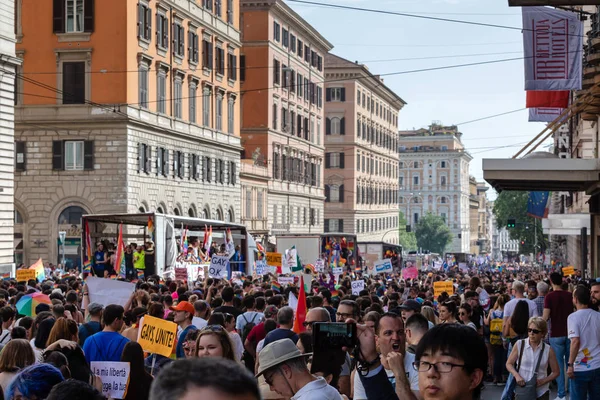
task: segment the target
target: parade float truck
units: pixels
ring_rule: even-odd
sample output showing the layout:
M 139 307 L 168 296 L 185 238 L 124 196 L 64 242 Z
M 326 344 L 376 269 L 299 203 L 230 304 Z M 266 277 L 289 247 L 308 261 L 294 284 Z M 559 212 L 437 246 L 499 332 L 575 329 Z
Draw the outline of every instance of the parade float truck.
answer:
M 312 264 L 318 264 L 319 259 L 323 265 L 330 266 L 335 259 L 338 267 L 355 266 L 356 251 L 355 247 L 356 243 L 356 235 L 348 233 L 341 233 L 329 232 L 324 234 L 304 235 L 300 234 L 296 235 L 292 234 L 277 236 L 277 252 L 283 254 L 294 246 L 303 265 Z
M 402 266 L 402 246 L 400 245 L 383 242 L 359 242 L 358 245 L 360 256 L 361 267 L 371 266 L 376 262 L 385 258 L 391 258 L 389 254 L 395 252 L 398 256 L 398 260 L 395 262 L 399 265 L 394 265 L 395 268 Z
M 154 242 L 155 264 L 146 268 L 145 275 L 174 276 L 175 267 L 186 267 L 194 272 L 189 275 L 194 281 L 203 267 L 211 261 L 195 258 L 191 249 L 192 244 L 196 238 L 202 251 L 206 241 L 216 243 L 218 248 L 223 243 L 228 244 L 228 248 L 240 246 L 241 260 L 231 264 L 231 271 L 241 271 L 251 275 L 254 265 L 256 246 L 255 240 L 248 233 L 244 225 L 221 221 L 155 213 L 140 213 L 138 214 L 92 214 L 82 216 L 82 265 L 85 265 L 87 257 L 87 247 L 91 245 L 91 255 L 96 251 L 96 242 L 109 242 L 117 245 L 120 225 L 124 226 L 122 230 L 123 243 L 127 245 L 133 243 L 140 245 L 150 241 Z M 184 248 L 190 250 L 185 253 Z
M 285 254 L 285 251 L 295 246 L 297 253 L 301 260 L 302 264 L 313 264 L 320 258 L 321 238 L 320 234 L 312 235 L 296 235 L 290 234 L 288 235 L 278 235 L 276 239 L 276 245 L 277 253 Z

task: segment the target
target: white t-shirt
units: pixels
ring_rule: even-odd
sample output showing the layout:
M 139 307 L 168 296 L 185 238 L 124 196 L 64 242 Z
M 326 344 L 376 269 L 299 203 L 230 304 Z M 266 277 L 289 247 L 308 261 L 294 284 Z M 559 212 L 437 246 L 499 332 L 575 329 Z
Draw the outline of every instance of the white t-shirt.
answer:
M 342 398 L 338 391 L 334 388 L 326 383 L 325 379 L 323 377 L 319 377 L 318 379 L 307 384 L 300 389 L 290 400 L 341 400 Z
M 523 298 L 515 298 L 506 303 L 504 310 L 504 318 L 511 317 L 515 309 L 518 302 L 521 301 L 526 301 L 528 305 L 529 309 L 529 318 L 539 316 L 538 313 L 537 306 L 535 302 L 531 300 Z
M 207 322 L 205 319 L 198 317 L 193 317 L 192 322 L 193 325 L 200 330 L 207 326 Z
M 243 355 L 244 349 L 244 348 L 240 335 L 236 332 L 229 332 L 229 335 L 233 345 L 233 350 L 237 361 L 241 361 Z
M 419 392 L 418 372 L 414 369 L 413 364 L 415 360 L 415 354 L 406 351 L 404 358 L 404 368 L 410 385 L 410 389 L 414 392 Z M 354 374 L 354 400 L 366 400 L 368 399 L 363 385 L 358 372 Z M 391 384 L 395 387 L 396 381 L 393 371 L 385 369 L 386 373 Z
M 577 372 L 595 370 L 600 368 L 600 313 L 590 309 L 581 309 L 569 315 L 567 321 L 568 339 L 576 337 L 580 338 L 580 343 L 579 350 L 576 357 L 573 370 Z

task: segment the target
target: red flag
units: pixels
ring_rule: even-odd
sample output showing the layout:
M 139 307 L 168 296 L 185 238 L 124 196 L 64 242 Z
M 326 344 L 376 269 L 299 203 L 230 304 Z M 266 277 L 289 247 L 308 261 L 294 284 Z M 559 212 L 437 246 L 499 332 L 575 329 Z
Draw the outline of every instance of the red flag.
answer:
M 304 281 L 302 275 L 300 278 L 300 288 L 298 300 L 297 305 L 295 312 L 295 316 L 293 328 L 293 331 L 298 334 L 304 332 L 306 328 L 305 329 L 304 323 L 306 319 L 307 310 L 306 303 L 306 295 L 304 287 Z
M 526 91 L 526 108 L 566 108 L 568 107 L 570 91 Z

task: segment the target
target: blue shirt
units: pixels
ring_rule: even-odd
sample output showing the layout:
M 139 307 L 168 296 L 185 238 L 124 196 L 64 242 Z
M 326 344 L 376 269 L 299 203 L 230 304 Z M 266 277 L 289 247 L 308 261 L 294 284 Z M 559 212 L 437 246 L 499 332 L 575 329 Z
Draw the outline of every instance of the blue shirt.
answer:
M 183 344 L 187 335 L 188 332 L 192 331 L 197 330 L 196 326 L 192 325 L 189 325 L 189 326 L 185 328 L 179 336 L 176 348 L 176 355 L 177 359 L 184 358 L 185 358 L 185 353 L 183 348 Z
M 95 361 L 110 361 L 117 362 L 121 360 L 123 349 L 130 340 L 116 332 L 99 332 L 87 338 L 84 344 L 83 349 L 86 359 L 88 363 Z
M 79 342 L 80 346 L 83 346 L 87 339 L 91 336 L 101 331 L 102 330 L 100 322 L 94 321 L 90 321 L 90 322 L 80 325 L 78 330 L 78 334 Z
M 94 264 L 95 268 L 100 269 L 104 269 L 105 267 L 105 263 L 99 264 L 99 262 L 103 262 L 104 260 L 105 253 L 102 251 L 96 251 L 95 254 L 95 262 Z
M 298 335 L 290 329 L 282 328 L 277 328 L 267 334 L 264 341 L 264 346 L 276 341 L 288 338 L 292 340 L 295 344 L 299 340 Z

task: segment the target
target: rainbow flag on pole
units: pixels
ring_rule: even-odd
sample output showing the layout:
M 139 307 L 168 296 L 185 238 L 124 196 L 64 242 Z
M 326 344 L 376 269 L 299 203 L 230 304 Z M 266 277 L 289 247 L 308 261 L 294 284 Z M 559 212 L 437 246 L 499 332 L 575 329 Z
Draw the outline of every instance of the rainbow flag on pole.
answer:
M 151 216 L 149 216 L 148 219 L 147 228 L 150 238 L 154 243 L 154 235 L 155 229 L 153 221 Z
M 41 282 L 45 280 L 45 272 L 43 263 L 41 258 L 28 268 L 35 270 L 36 278 L 39 282 Z
M 115 272 L 119 275 L 124 276 L 126 267 L 125 264 L 125 256 L 124 258 L 125 250 L 125 245 L 123 241 L 123 224 L 119 224 L 119 232 L 117 245 L 115 257 Z
M 85 225 L 85 229 L 86 251 L 86 259 L 84 262 L 83 272 L 87 273 L 91 273 L 91 269 L 93 261 L 92 244 L 90 231 L 88 222 L 86 219 Z

